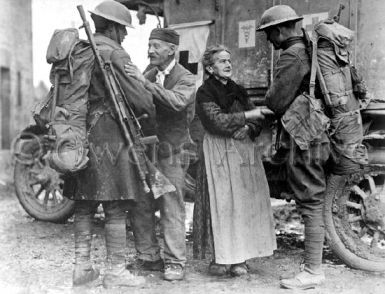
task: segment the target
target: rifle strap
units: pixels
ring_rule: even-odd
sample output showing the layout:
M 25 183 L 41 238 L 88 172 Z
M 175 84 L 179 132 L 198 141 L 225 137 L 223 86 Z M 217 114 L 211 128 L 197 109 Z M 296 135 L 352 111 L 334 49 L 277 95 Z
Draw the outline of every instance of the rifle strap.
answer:
M 134 123 L 134 120 L 138 125 L 137 119 L 133 110 L 130 104 L 127 100 L 123 95 L 119 95 L 118 98 L 121 104 L 121 106 L 127 110 L 127 119 L 126 121 L 128 126 L 130 130 L 133 135 L 133 141 L 135 145 L 139 146 L 141 144 L 138 140 L 137 133 L 137 129 Z M 124 92 L 118 79 L 113 65 L 110 61 L 105 61 L 106 64 L 109 63 L 110 67 L 108 71 L 107 71 L 109 76 L 111 80 L 111 83 L 114 89 L 116 89 L 116 93 L 124 93 Z

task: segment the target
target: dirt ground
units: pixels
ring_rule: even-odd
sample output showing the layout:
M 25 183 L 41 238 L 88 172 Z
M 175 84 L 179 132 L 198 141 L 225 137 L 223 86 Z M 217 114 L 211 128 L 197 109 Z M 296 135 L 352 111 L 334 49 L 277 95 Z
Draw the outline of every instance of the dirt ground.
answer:
M 226 277 L 222 278 L 211 277 L 207 275 L 208 260 L 192 260 L 192 243 L 188 240 L 188 255 L 187 274 L 185 280 L 180 282 L 169 282 L 162 280 L 160 274 L 146 274 L 147 283 L 142 287 L 110 290 L 104 290 L 101 284 L 101 279 L 91 288 L 72 289 L 71 283 L 73 263 L 73 224 L 70 220 L 67 224 L 55 224 L 36 221 L 27 215 L 18 202 L 12 187 L 0 185 L 0 293 L 22 294 L 27 293 L 41 294 L 68 293 L 181 293 L 185 294 L 194 293 L 208 293 L 212 294 L 227 293 L 295 293 L 294 291 L 279 289 L 279 277 L 296 271 L 303 255 L 303 243 L 302 228 L 299 218 L 292 205 L 279 206 L 274 208 L 277 225 L 278 248 L 272 257 L 254 259 L 249 262 L 250 273 L 247 277 L 237 278 Z M 376 293 L 385 293 L 385 273 L 370 273 L 348 268 L 344 265 L 325 247 L 323 266 L 328 280 L 319 288 L 299 292 L 314 293 L 363 293 L 367 294 Z M 103 275 L 105 252 L 103 230 L 103 221 L 99 217 L 94 221 L 96 226 L 92 251 L 92 256 L 96 267 L 100 268 Z M 128 258 L 132 260 L 135 254 L 131 237 L 128 250 Z

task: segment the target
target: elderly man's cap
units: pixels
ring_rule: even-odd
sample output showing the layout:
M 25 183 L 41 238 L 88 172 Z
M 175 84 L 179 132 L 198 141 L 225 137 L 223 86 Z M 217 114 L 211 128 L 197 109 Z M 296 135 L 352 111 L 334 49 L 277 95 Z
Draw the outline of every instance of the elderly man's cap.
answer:
M 151 33 L 149 39 L 156 39 L 171 43 L 177 45 L 179 45 L 179 35 L 175 30 L 167 28 L 156 28 L 151 31 Z

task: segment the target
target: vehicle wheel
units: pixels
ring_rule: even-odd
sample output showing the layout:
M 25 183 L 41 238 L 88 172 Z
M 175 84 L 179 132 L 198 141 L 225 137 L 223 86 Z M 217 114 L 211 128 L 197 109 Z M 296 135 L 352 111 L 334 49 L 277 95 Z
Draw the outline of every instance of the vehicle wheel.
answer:
M 38 220 L 59 223 L 63 222 L 73 215 L 74 209 L 74 202 L 63 196 L 62 191 L 64 181 L 56 171 L 50 168 L 43 158 L 43 149 L 41 143 L 41 136 L 30 133 L 25 133 L 20 136 L 17 144 L 19 145 L 16 149 L 15 160 L 14 181 L 16 190 L 16 194 L 21 205 L 29 215 Z
M 331 176 L 329 179 L 324 212 L 327 240 L 332 251 L 349 266 L 353 268 L 370 271 L 385 271 L 385 168 L 381 166 L 371 166 L 367 172 L 350 176 Z

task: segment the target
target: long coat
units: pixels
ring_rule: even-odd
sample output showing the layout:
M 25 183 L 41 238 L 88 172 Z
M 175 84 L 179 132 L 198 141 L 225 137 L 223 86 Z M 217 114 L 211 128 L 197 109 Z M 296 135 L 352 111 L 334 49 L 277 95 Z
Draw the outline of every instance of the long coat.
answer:
M 87 126 L 89 146 L 89 161 L 86 169 L 79 172 L 76 178 L 75 192 L 73 198 L 77 200 L 99 200 L 97 201 L 134 199 L 143 193 L 135 166 L 130 158 L 128 148 L 123 138 L 113 106 L 105 86 L 100 68 L 95 64 L 89 91 L 89 106 L 87 118 Z M 154 117 L 154 107 L 151 94 L 136 80 L 125 74 L 124 65 L 131 59 L 125 50 L 116 42 L 100 34 L 95 34 L 95 39 L 103 59 L 110 58 L 112 64 L 118 80 L 124 92 L 136 115 L 147 113 L 150 117 Z

